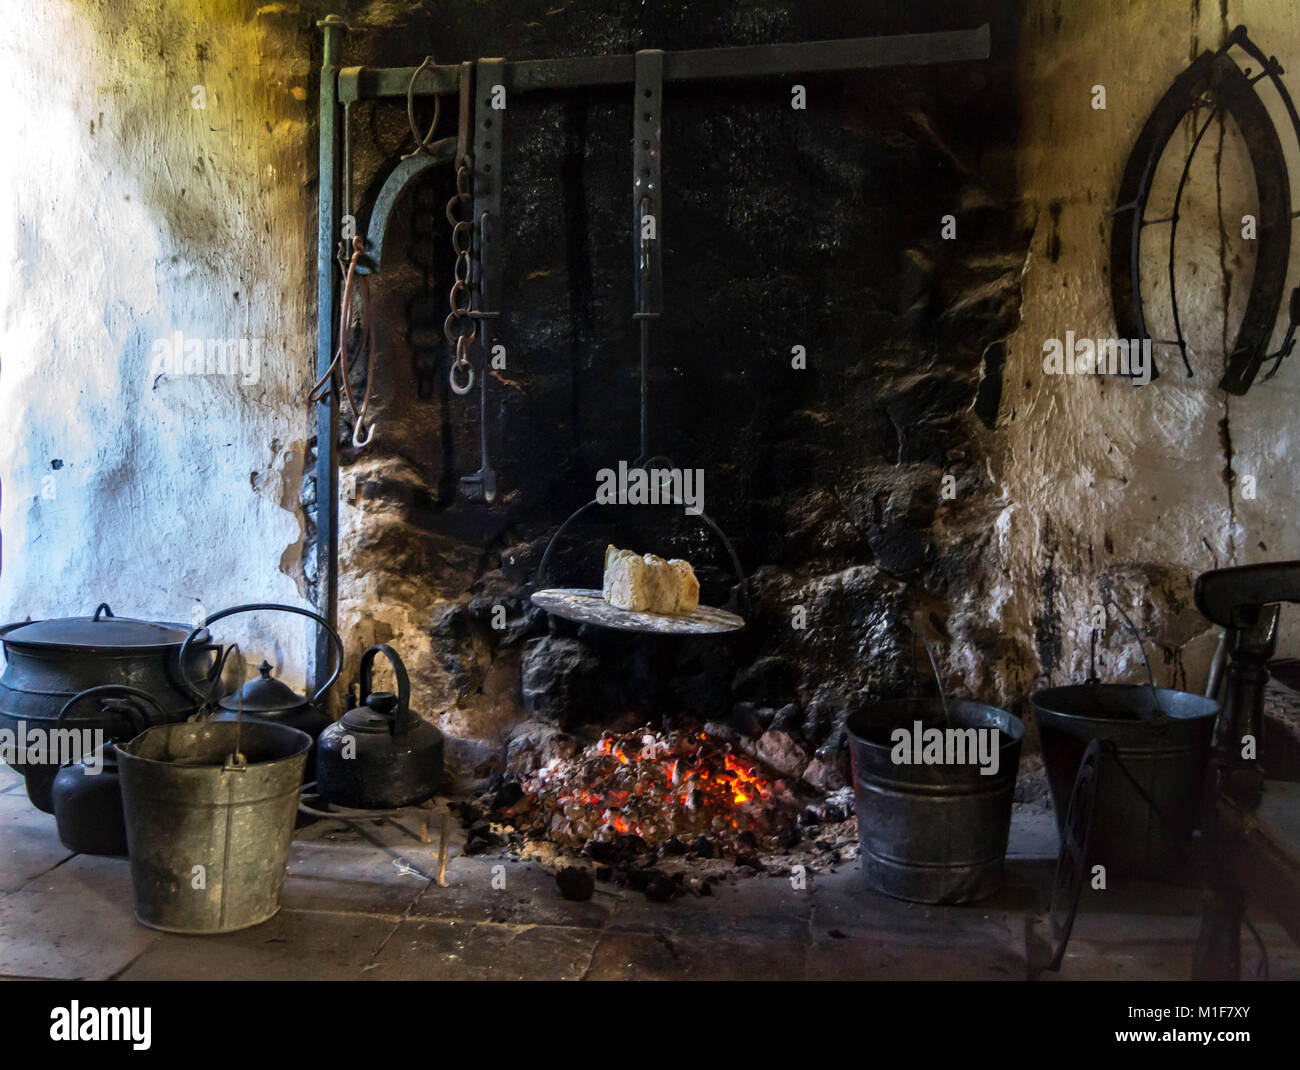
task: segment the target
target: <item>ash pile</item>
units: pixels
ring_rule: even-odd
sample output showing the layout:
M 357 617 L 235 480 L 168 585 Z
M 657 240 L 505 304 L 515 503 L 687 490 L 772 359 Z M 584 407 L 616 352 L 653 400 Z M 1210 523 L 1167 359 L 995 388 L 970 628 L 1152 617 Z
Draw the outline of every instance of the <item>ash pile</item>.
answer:
M 668 730 L 645 725 L 624 731 L 607 730 L 586 747 L 574 736 L 552 730 L 530 750 L 541 763 L 509 772 L 493 787 L 460 809 L 467 829 L 466 854 L 500 853 L 537 862 L 556 871 L 560 890 L 567 898 L 589 899 L 598 882 L 607 882 L 664 903 L 684 894 L 708 896 L 716 883 L 761 875 L 790 876 L 798 866 L 806 877 L 855 859 L 858 848 L 851 787 L 821 796 L 797 778 L 781 777 L 751 740 L 721 725 L 685 721 Z

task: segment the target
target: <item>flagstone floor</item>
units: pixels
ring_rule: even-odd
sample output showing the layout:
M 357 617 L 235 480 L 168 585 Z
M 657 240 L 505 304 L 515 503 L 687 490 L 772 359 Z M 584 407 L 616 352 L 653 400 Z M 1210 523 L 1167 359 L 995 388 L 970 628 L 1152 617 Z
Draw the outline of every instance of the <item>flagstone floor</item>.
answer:
M 634 892 L 599 883 L 590 902 L 570 902 L 559 896 L 553 877 L 537 865 L 459 853 L 460 829 L 455 829 L 446 889 L 433 883 L 435 845 L 420 840 L 421 811 L 358 828 L 326 820 L 296 833 L 279 915 L 260 926 L 219 937 L 188 937 L 154 932 L 134 922 L 128 862 L 68 852 L 58 841 L 53 818 L 30 807 L 21 778 L 0 765 L 0 978 L 95 979 L 744 979 L 1187 979 L 1199 920 L 1193 893 L 1149 883 L 1087 894 L 1060 974 L 1042 972 L 1050 929 L 1045 914 L 1057 840 L 1048 810 L 1016 807 L 1003 889 L 989 901 L 966 907 L 931 907 L 894 901 L 866 889 L 856 862 L 813 876 L 798 890 L 788 878 L 756 876 L 718 885 L 715 896 L 655 904 Z M 1300 954 L 1276 924 L 1257 918 L 1274 978 L 1300 979 Z M 1253 972 L 1258 956 L 1253 944 L 1245 947 L 1245 970 Z

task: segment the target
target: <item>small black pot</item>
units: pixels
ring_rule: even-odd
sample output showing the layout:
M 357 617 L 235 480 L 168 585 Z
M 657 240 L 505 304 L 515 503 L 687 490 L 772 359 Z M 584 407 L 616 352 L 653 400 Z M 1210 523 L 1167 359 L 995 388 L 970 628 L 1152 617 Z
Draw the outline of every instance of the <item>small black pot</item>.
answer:
M 94 774 L 85 762 L 63 765 L 54 776 L 51 788 L 51 801 L 60 840 L 69 850 L 91 855 L 123 856 L 127 855 L 127 840 L 116 748 L 111 738 L 100 749 L 102 767 Z M 163 712 L 147 693 L 128 687 L 110 685 L 84 690 L 65 705 L 55 723 L 62 728 L 68 727 L 68 712 L 85 700 L 98 697 L 100 704 L 99 714 L 87 720 L 89 725 L 103 725 L 105 731 L 130 739 L 154 724 L 164 723 Z M 124 735 L 119 732 L 124 725 L 128 729 Z

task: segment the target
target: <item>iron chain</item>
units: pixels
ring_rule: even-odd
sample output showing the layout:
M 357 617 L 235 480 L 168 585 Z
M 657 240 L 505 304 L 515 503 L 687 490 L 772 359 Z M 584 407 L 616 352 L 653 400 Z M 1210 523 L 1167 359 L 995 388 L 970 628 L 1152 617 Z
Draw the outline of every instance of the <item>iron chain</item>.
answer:
M 447 203 L 446 216 L 452 229 L 451 242 L 455 256 L 453 281 L 449 294 L 449 312 L 444 322 L 444 335 L 455 348 L 455 360 L 448 372 L 451 389 L 458 394 L 467 394 L 474 383 L 474 372 L 468 357 L 470 345 L 477 336 L 477 322 L 471 315 L 472 298 L 471 285 L 472 218 L 458 218 L 462 211 L 471 212 L 471 173 L 468 160 L 463 157 L 458 162 L 456 177 L 456 192 Z

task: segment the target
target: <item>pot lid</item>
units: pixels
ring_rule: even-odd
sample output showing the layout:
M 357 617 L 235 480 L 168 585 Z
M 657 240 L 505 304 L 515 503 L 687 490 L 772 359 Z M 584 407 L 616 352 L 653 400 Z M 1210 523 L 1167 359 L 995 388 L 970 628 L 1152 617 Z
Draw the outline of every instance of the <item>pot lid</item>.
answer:
M 375 692 L 368 696 L 365 704 L 347 711 L 342 718 L 342 724 L 346 730 L 366 733 L 391 733 L 394 729 L 394 719 L 393 712 L 398 706 L 397 695 L 386 692 Z
M 150 621 L 115 616 L 103 604 L 94 616 L 50 619 L 12 624 L 0 630 L 0 638 L 6 643 L 20 643 L 28 646 L 79 651 L 100 650 L 139 650 L 179 648 L 192 629 L 180 623 Z M 205 632 L 196 638 L 207 641 Z
M 308 701 L 306 697 L 295 692 L 286 684 L 270 675 L 272 667 L 265 659 L 258 667 L 260 676 L 247 682 L 239 689 L 221 699 L 218 704 L 222 708 L 236 713 L 241 707 L 241 693 L 243 712 L 252 714 L 289 711 L 307 705 Z

